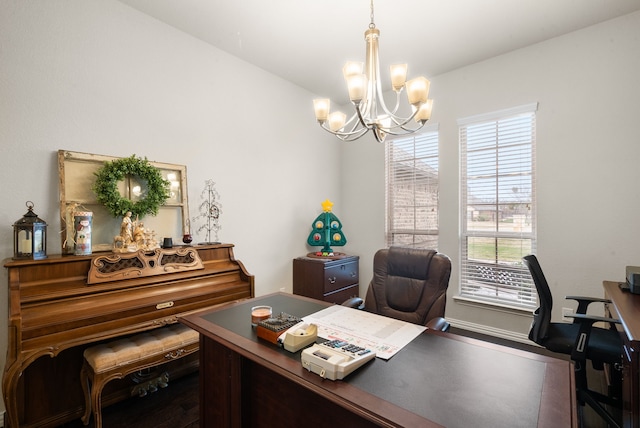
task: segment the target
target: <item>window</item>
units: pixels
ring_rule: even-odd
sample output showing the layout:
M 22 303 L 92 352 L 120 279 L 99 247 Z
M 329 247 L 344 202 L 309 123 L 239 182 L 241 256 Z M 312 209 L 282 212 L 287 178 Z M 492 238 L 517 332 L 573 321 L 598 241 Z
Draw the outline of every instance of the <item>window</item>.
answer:
M 535 209 L 535 115 L 538 103 L 459 120 L 461 167 L 461 252 L 460 296 L 516 307 L 530 308 L 536 306 L 536 291 L 528 271 L 522 261 L 522 257 L 535 251 L 536 240 Z
M 397 245 L 436 249 L 438 244 L 438 137 L 437 124 L 423 128 L 426 132 L 408 137 L 394 139 L 387 142 L 385 167 L 386 175 L 386 207 L 387 211 L 386 232 L 387 246 Z

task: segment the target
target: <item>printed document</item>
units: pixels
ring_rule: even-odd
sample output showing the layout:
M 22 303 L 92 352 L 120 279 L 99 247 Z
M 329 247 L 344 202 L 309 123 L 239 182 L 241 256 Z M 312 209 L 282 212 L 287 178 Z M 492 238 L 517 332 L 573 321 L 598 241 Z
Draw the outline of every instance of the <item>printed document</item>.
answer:
M 334 305 L 303 318 L 304 322 L 318 325 L 318 336 L 329 340 L 340 339 L 376 351 L 376 356 L 385 360 L 390 358 L 426 329 L 426 327 L 356 309 L 338 305 Z

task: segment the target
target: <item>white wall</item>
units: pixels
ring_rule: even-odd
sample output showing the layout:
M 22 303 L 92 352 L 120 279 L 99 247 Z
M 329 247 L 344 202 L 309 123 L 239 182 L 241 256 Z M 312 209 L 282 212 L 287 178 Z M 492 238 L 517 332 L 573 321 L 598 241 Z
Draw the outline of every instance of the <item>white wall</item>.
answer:
M 453 299 L 459 288 L 459 205 L 458 118 L 539 101 L 537 129 L 538 256 L 555 297 L 554 316 L 559 318 L 565 295 L 578 294 L 602 296 L 602 280 L 624 280 L 625 265 L 640 265 L 640 219 L 640 192 L 638 185 L 640 174 L 640 136 L 638 125 L 640 90 L 638 75 L 640 68 L 640 13 L 636 13 L 432 78 L 431 90 L 435 101 L 432 121 L 440 123 L 440 250 L 452 257 L 453 265 L 446 315 L 453 323 L 481 331 L 524 339 L 531 322 L 530 314 L 517 315 L 460 304 Z M 358 227 L 351 230 L 353 248 L 361 257 L 361 291 L 371 277 L 373 252 L 384 245 L 384 148 L 374 142 L 359 142 L 346 147 L 343 165 L 343 201 L 347 214 L 342 221 Z
M 61 1 L 3 1 L 0 11 L 0 173 L 2 185 L 0 215 L 0 260 L 12 257 L 12 224 L 26 212 L 25 201 L 34 201 L 36 214 L 48 222 L 49 253 L 60 253 L 57 149 L 121 156 L 136 155 L 187 166 L 191 215 L 195 217 L 205 180 L 214 179 L 222 207 L 220 241 L 236 244 L 235 255 L 255 277 L 257 296 L 284 288 L 291 291 L 292 259 L 308 252 L 305 242 L 313 220 L 322 211 L 321 202 L 329 197 L 340 208 L 339 142 L 317 128 L 312 107 L 312 94 L 144 15 L 116 1 L 65 0 Z M 0 349 L 6 349 L 7 273 L 0 269 Z M 4 350 L 0 354 L 0 367 L 4 367 Z

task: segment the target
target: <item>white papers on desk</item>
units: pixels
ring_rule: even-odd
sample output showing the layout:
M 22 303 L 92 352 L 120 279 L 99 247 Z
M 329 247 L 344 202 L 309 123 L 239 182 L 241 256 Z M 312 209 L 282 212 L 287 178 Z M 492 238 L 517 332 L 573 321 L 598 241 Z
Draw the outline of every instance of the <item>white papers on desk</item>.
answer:
M 334 305 L 303 318 L 306 323 L 318 325 L 318 336 L 327 339 L 339 339 L 367 348 L 375 350 L 376 356 L 385 360 L 390 358 L 426 329 L 425 327 L 360 310 L 338 305 Z

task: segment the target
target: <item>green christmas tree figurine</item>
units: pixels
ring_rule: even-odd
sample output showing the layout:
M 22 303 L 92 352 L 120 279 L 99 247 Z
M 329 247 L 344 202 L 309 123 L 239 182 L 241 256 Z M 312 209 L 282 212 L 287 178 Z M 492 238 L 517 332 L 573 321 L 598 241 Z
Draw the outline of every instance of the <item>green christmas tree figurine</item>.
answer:
M 336 246 L 344 246 L 347 242 L 346 238 L 342 232 L 342 225 L 339 219 L 331 212 L 333 204 L 328 198 L 322 203 L 323 211 L 315 220 L 312 226 L 312 230 L 308 238 L 307 243 L 311 246 L 323 246 L 322 250 L 317 252 L 316 255 L 321 256 L 333 256 L 334 254 L 331 245 Z

